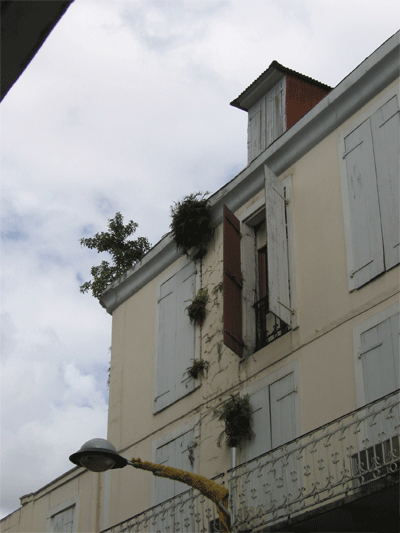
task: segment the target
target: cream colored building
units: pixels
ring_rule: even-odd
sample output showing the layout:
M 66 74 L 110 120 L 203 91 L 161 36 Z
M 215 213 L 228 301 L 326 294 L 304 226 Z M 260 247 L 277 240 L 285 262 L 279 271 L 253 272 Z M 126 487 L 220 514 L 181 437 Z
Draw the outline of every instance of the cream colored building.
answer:
M 399 405 L 399 32 L 383 44 L 333 90 L 275 62 L 231 104 L 249 113 L 248 166 L 210 198 L 215 234 L 202 261 L 195 263 L 179 252 L 168 234 L 133 269 L 106 290 L 101 301 L 113 318 L 108 437 L 122 455 L 183 468 L 217 480 L 229 488 L 233 531 L 376 531 L 384 519 L 390 529 L 398 520 Z M 47 517 L 49 531 L 219 531 L 214 506 L 183 485 L 130 468 L 95 475 L 77 467 L 45 489 L 22 499 L 22 508 L 2 521 L 3 531 L 42 531 L 32 515 Z M 238 449 L 236 457 L 216 443 L 223 427 L 213 416 L 214 409 L 236 393 L 250 397 L 255 438 Z M 200 288 L 207 288 L 210 296 L 203 327 L 191 325 L 185 308 Z M 190 380 L 184 372 L 194 358 L 210 363 L 204 378 Z M 55 530 L 50 521 L 67 515 L 68 507 L 75 525 Z

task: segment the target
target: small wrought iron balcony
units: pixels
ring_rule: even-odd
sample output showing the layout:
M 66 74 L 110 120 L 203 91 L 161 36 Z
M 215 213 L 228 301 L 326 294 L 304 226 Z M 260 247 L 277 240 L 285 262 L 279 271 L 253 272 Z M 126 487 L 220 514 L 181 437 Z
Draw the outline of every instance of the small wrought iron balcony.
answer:
M 400 389 L 388 395 L 239 466 L 228 471 L 228 485 L 230 496 L 231 530 L 236 533 L 274 525 L 288 517 L 292 517 L 339 499 L 345 495 L 355 495 L 369 483 L 390 476 L 398 476 L 400 459 L 399 441 L 400 425 Z M 218 517 L 214 505 L 197 491 L 191 489 L 104 531 L 108 533 L 148 532 L 155 533 L 220 533 Z M 213 480 L 223 484 L 224 473 Z
M 289 331 L 290 327 L 284 322 L 278 318 L 271 312 L 269 310 L 269 296 L 267 295 L 255 303 L 254 306 L 256 318 L 256 351 L 269 344 Z

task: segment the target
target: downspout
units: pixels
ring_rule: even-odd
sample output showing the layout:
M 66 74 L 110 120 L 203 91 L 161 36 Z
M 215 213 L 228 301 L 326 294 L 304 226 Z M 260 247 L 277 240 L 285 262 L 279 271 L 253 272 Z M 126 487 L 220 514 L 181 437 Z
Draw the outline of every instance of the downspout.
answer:
M 232 483 L 231 486 L 232 487 L 231 494 L 231 499 L 232 497 L 231 504 L 231 524 L 234 524 L 236 521 L 236 487 L 234 483 Z M 237 447 L 232 447 L 230 448 L 231 452 L 231 469 L 232 469 L 236 468 L 237 464 Z M 234 478 L 236 476 L 236 472 L 232 470 L 231 478 Z

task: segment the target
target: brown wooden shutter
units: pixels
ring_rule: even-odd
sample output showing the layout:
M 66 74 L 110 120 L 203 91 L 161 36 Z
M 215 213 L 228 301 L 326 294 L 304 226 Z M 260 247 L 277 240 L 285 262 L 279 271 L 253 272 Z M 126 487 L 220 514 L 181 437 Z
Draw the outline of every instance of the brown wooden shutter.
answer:
M 223 255 L 224 283 L 224 343 L 239 356 L 243 357 L 242 322 L 242 279 L 240 253 L 240 222 L 225 204 L 224 206 L 223 217 L 223 230 L 224 234 Z

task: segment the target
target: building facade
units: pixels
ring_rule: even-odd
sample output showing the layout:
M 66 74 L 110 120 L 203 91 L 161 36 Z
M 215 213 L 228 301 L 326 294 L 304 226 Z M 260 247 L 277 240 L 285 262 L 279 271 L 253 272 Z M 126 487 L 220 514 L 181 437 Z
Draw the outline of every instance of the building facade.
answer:
M 232 531 L 378 531 L 384 519 L 390 530 L 398 522 L 399 398 L 399 32 L 383 44 L 333 90 L 275 62 L 231 104 L 248 113 L 248 166 L 210 198 L 215 233 L 202 260 L 195 262 L 178 251 L 171 235 L 165 236 L 137 265 L 105 291 L 101 301 L 113 318 L 108 438 L 125 458 L 139 458 L 195 472 L 224 484 L 229 490 Z M 130 468 L 94 475 L 76 467 L 64 478 L 76 523 L 77 527 L 49 531 L 220 531 L 214 506 L 187 486 Z M 224 427 L 214 414 L 233 395 L 248 396 L 251 405 L 253 438 L 233 452 L 217 442 Z M 208 291 L 207 315 L 201 326 L 191 324 L 186 309 L 200 288 Z M 205 360 L 209 365 L 203 377 L 190 379 L 185 371 L 194 360 Z M 80 477 L 91 485 L 90 491 L 71 486 Z M 62 520 L 72 522 L 64 509 Z M 53 507 L 63 505 L 60 497 Z

